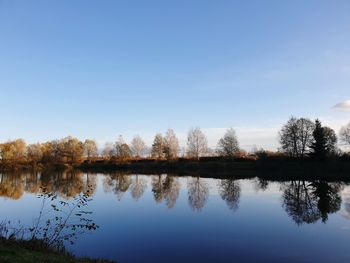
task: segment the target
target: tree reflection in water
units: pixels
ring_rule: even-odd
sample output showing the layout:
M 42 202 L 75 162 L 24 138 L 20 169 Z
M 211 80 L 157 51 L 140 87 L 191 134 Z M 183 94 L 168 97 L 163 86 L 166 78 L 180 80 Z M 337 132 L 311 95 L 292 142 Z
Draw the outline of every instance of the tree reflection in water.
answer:
M 154 196 L 154 200 L 158 203 L 162 202 L 164 195 L 163 183 L 164 179 L 163 180 L 163 175 L 155 175 L 157 176 L 152 176 L 152 191 Z
M 239 183 L 239 182 L 233 179 L 224 179 L 219 182 L 219 191 L 221 198 L 225 201 L 227 205 L 232 211 L 236 211 L 238 209 L 239 205 L 239 201 L 241 190 Z
M 13 174 L 1 174 L 0 179 L 0 196 L 8 197 L 8 198 L 12 199 L 17 200 L 21 198 L 25 190 L 25 176 L 20 174 L 15 173 Z
M 290 217 L 299 225 L 306 223 L 314 223 L 320 219 L 325 223 L 328 219 L 328 214 L 337 212 L 341 206 L 341 198 L 339 193 L 340 189 L 340 184 L 334 183 L 328 183 L 324 181 L 315 181 L 311 183 L 303 181 L 293 181 L 283 185 L 282 205 Z
M 343 207 L 342 213 L 341 213 L 345 218 L 350 219 L 350 187 L 346 187 L 342 192 L 342 197 L 344 206 Z
M 158 203 L 162 202 L 164 199 L 168 208 L 172 208 L 175 206 L 177 199 L 179 195 L 181 185 L 178 179 L 178 177 L 170 175 L 158 175 L 152 177 L 152 193 L 153 191 L 155 201 Z
M 97 187 L 96 176 L 95 174 L 85 174 L 75 171 L 68 171 L 64 172 L 50 172 L 19 174 L 20 173 L 2 174 L 0 176 L 0 196 L 4 196 L 13 199 L 20 199 L 25 192 L 34 193 L 39 193 L 41 188 L 44 186 L 47 192 L 56 193 L 62 198 L 69 199 L 81 193 L 87 193 L 88 189 L 90 194 L 94 193 Z
M 256 192 L 261 191 L 265 191 L 267 190 L 269 185 L 269 181 L 266 180 L 261 178 L 256 178 L 254 181 L 254 187 Z
M 189 178 L 188 181 L 188 202 L 191 208 L 196 211 L 200 211 L 204 206 L 207 201 L 209 195 L 209 191 L 207 183 L 201 178 L 200 177 L 197 177 L 193 178 Z
M 311 182 L 301 181 L 292 181 L 281 184 L 281 188 L 282 194 L 281 198 L 283 207 L 287 213 L 298 225 L 306 223 L 313 223 L 319 220 L 326 223 L 329 215 L 338 211 L 341 206 L 341 199 L 340 192 L 342 183 L 328 183 L 321 180 Z M 73 171 L 58 172 L 50 171 L 51 172 L 33 173 L 18 173 L 0 174 L 0 196 L 17 200 L 21 198 L 25 192 L 36 194 L 40 192 L 41 187 L 45 187 L 46 191 L 57 194 L 60 198 L 70 199 L 82 193 L 86 194 L 89 189 L 89 195 L 93 195 L 97 187 L 97 178 L 96 174 Z M 120 201 L 125 192 L 129 191 L 133 199 L 137 201 L 141 198 L 147 189 L 148 181 L 147 177 L 138 175 L 134 176 L 119 172 L 107 174 L 102 176 L 102 180 L 104 191 L 114 193 Z M 168 208 L 174 208 L 180 194 L 181 185 L 179 177 L 175 175 L 163 175 L 150 175 L 153 198 L 158 203 L 164 202 Z M 209 196 L 209 190 L 207 180 L 199 177 L 187 177 L 188 202 L 189 206 L 195 211 L 200 211 L 205 205 Z M 240 181 L 231 179 L 218 180 L 217 186 L 220 196 L 226 203 L 229 209 L 236 211 L 239 206 L 241 192 Z M 344 189 L 343 193 L 344 205 L 342 214 L 350 219 L 350 190 Z M 255 179 L 252 182 L 255 189 L 264 190 L 268 188 L 268 181 L 260 179 Z
M 129 188 L 132 183 L 131 176 L 124 174 L 125 173 L 115 172 L 117 173 L 112 173 L 104 177 L 103 184 L 105 193 L 106 192 L 112 192 L 116 195 L 118 200 L 121 201 L 122 198 L 125 192 L 127 192 Z
M 139 178 L 139 175 L 135 175 L 132 182 L 131 187 L 131 194 L 133 198 L 133 199 L 137 201 L 144 193 L 147 187 L 147 183 L 145 179 L 141 178 Z

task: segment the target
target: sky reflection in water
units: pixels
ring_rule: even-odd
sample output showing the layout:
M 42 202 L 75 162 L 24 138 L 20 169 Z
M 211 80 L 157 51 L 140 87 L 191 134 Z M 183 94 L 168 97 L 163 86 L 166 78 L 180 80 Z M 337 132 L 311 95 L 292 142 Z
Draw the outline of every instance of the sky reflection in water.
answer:
M 101 228 L 89 234 L 82 236 L 70 250 L 76 254 L 114 259 L 123 262 L 229 262 L 237 261 L 252 262 L 276 261 L 297 262 L 350 262 L 350 254 L 348 248 L 350 237 L 350 187 L 343 183 L 328 183 L 321 181 L 308 182 L 304 181 L 270 182 L 256 179 L 246 180 L 211 179 L 196 177 L 180 177 L 173 175 L 127 175 L 119 173 L 105 174 L 68 173 L 28 174 L 12 174 L 0 175 L 0 206 L 1 220 L 21 220 L 22 224 L 31 224 L 37 215 L 40 208 L 40 201 L 36 196 L 42 186 L 46 186 L 48 190 L 59 193 L 60 198 L 68 200 L 92 186 L 93 192 L 93 200 L 89 205 L 89 210 L 93 211 L 93 218 Z

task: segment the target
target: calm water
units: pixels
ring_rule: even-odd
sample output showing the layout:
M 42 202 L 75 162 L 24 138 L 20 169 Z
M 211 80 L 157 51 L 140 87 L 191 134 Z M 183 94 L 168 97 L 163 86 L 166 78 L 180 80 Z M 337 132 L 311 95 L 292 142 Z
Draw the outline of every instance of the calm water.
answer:
M 62 199 L 70 201 L 74 196 L 87 190 L 89 184 L 92 188 L 92 200 L 88 205 L 88 209 L 93 212 L 92 217 L 101 228 L 78 237 L 77 243 L 68 247 L 74 254 L 113 259 L 123 262 L 274 262 L 350 262 L 350 187 L 342 183 L 337 183 L 292 181 L 283 183 L 254 180 L 231 180 L 209 179 L 197 177 L 178 177 L 174 175 L 125 175 L 118 173 L 111 174 L 54 173 L 50 174 L 7 174 L 0 175 L 0 220 L 21 220 L 21 224 L 31 225 L 38 216 L 42 200 L 36 196 L 44 184 L 49 191 L 57 192 Z

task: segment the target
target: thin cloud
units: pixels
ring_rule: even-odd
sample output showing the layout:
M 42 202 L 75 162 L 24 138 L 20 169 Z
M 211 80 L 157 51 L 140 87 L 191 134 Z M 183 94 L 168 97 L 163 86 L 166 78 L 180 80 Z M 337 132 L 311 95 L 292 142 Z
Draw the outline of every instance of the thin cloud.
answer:
M 332 108 L 336 110 L 343 111 L 350 111 L 350 100 L 345 100 L 347 101 L 341 102 L 333 106 Z

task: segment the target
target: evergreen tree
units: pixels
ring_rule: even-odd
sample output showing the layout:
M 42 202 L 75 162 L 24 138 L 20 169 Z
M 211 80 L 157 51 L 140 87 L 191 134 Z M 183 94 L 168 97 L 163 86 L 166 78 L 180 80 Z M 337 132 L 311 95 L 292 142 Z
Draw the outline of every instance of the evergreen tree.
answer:
M 320 160 L 324 160 L 330 154 L 335 151 L 335 145 L 337 141 L 337 139 L 334 131 L 328 127 L 322 127 L 322 126 L 321 122 L 317 119 L 316 118 L 315 124 L 315 128 L 313 132 L 313 141 L 310 147 L 311 149 L 311 156 L 315 158 Z

